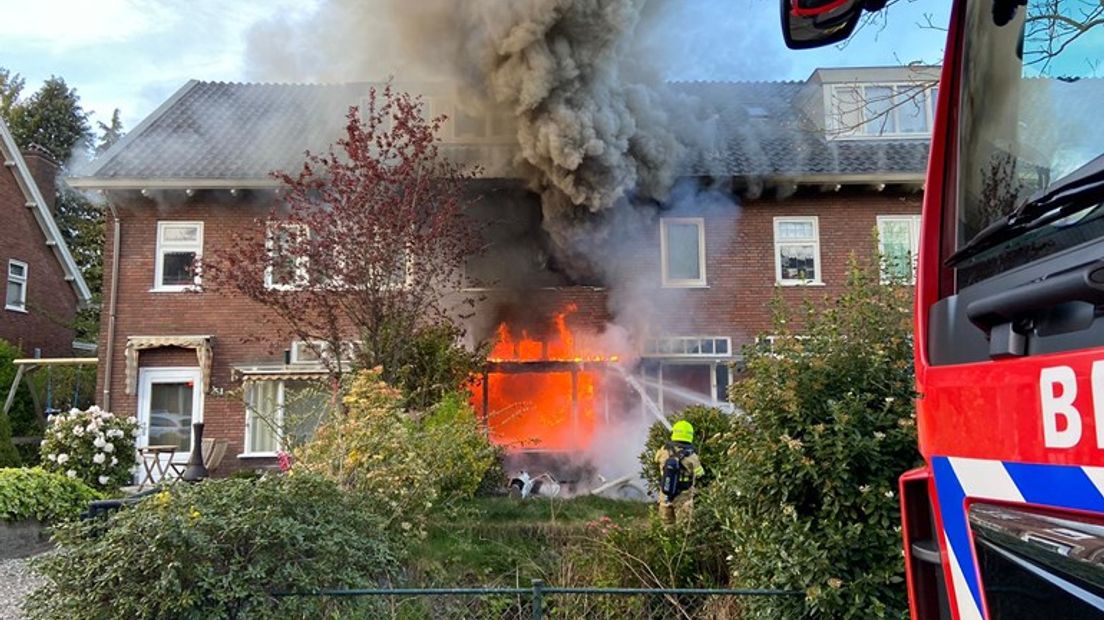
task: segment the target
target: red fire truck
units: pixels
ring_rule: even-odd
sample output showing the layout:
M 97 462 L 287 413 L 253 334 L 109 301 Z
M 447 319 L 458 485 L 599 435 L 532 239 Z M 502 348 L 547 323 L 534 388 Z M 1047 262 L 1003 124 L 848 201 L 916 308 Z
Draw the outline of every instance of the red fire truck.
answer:
M 916 292 L 915 335 L 919 448 L 925 464 L 900 478 L 902 522 L 912 618 L 1075 619 L 1104 617 L 1104 66 L 1104 4 L 1099 0 L 956 0 L 952 9 L 925 190 Z M 816 47 L 846 39 L 871 12 L 884 9 L 886 0 L 782 0 L 783 34 L 790 48 Z

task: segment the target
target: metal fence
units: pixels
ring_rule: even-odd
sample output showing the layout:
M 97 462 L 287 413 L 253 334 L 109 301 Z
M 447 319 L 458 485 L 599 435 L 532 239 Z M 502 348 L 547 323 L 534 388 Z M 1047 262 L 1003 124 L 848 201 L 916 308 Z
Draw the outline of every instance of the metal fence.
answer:
M 448 620 L 457 619 L 518 620 L 576 619 L 580 620 L 631 619 L 656 620 L 738 620 L 741 616 L 742 601 L 748 597 L 780 596 L 801 597 L 803 593 L 795 591 L 759 589 L 662 589 L 551 587 L 536 579 L 530 588 L 363 589 L 329 590 L 301 593 L 281 593 L 276 595 L 288 603 L 290 599 L 305 603 L 310 599 L 324 598 L 326 611 L 339 617 L 408 620 Z

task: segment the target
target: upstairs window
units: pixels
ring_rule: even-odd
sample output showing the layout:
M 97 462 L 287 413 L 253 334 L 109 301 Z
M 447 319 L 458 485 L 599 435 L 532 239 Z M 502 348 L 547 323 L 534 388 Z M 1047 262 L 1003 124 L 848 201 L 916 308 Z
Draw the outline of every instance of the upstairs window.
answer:
M 913 284 L 915 280 L 919 241 L 920 215 L 902 215 L 900 216 L 877 216 L 877 222 L 880 254 L 882 263 L 881 268 L 881 278 L 884 283 Z
M 706 287 L 704 218 L 661 218 L 661 246 L 662 282 L 664 287 Z
M 294 290 L 304 288 L 308 281 L 308 259 L 305 245 L 309 240 L 309 232 L 305 226 L 280 222 L 269 222 L 266 233 L 266 244 L 270 262 L 265 269 L 265 288 L 280 290 Z
M 28 265 L 24 262 L 12 259 L 8 261 L 7 272 L 7 281 L 5 309 L 21 312 L 26 312 L 26 294 L 28 274 Z
M 781 285 L 821 284 L 818 217 L 774 217 L 774 234 L 776 282 Z
M 309 288 L 338 290 L 357 289 L 395 290 L 410 287 L 414 271 L 413 257 L 410 251 L 398 250 L 395 256 L 379 257 L 375 263 L 366 265 L 357 262 L 358 256 L 348 257 L 348 248 L 341 243 L 333 243 L 332 253 L 327 256 L 320 254 L 317 244 L 326 243 L 304 224 L 276 221 L 269 223 L 266 232 L 266 246 L 269 258 L 264 275 L 266 289 L 292 291 Z
M 830 95 L 830 118 L 829 127 L 833 134 L 840 137 L 916 137 L 929 134 L 934 116 L 934 105 L 937 89 L 927 84 L 907 83 L 903 84 L 860 84 L 838 85 L 832 87 Z
M 202 256 L 203 234 L 203 224 L 199 222 L 158 222 L 157 229 L 156 261 L 154 290 L 165 291 L 181 291 L 200 285 L 200 278 L 195 269 L 196 261 Z

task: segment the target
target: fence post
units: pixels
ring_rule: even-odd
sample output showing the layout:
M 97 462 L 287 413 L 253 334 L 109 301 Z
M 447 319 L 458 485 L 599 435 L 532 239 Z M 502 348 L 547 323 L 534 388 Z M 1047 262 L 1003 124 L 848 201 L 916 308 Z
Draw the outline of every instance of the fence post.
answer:
M 532 616 L 533 620 L 542 620 L 543 614 L 543 592 L 544 582 L 540 579 L 532 579 Z

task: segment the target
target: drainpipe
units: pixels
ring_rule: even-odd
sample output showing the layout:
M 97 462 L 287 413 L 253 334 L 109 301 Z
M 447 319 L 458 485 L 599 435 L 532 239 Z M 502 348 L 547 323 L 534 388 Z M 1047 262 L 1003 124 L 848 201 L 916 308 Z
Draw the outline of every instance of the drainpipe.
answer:
M 107 334 L 104 370 L 104 381 L 102 395 L 103 410 L 111 412 L 111 390 L 116 318 L 119 266 L 120 240 L 121 230 L 120 221 L 114 205 L 108 200 L 108 205 L 111 211 L 113 222 L 112 263 L 111 274 L 111 290 L 109 302 Z

